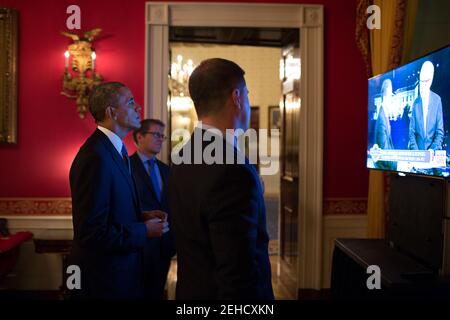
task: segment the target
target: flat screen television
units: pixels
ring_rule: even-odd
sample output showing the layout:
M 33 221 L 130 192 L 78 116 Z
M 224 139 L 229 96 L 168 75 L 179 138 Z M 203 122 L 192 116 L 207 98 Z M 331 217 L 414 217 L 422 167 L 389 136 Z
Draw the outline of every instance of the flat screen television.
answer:
M 367 167 L 372 169 L 444 177 L 450 177 L 450 45 L 449 45 L 402 66 L 369 79 L 368 84 L 368 134 Z

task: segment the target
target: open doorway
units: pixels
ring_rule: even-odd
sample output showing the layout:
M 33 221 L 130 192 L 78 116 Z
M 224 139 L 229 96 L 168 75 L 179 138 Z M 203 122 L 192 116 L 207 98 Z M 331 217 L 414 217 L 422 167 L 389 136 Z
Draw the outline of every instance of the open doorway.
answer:
M 299 30 L 300 36 L 299 56 L 301 60 L 301 74 L 300 85 L 292 89 L 297 96 L 290 95 L 291 110 L 298 110 L 296 117 L 299 126 L 292 127 L 292 137 L 298 137 L 298 149 L 291 149 L 290 153 L 295 156 L 291 158 L 298 170 L 298 189 L 291 190 L 292 198 L 296 201 L 297 212 L 292 214 L 298 222 L 296 232 L 291 233 L 291 238 L 296 238 L 297 246 L 290 246 L 292 257 L 295 276 L 292 280 L 296 298 L 300 297 L 303 290 L 320 289 L 322 285 L 322 215 L 323 139 L 324 135 L 323 122 L 323 28 L 324 14 L 322 5 L 294 4 L 205 3 L 149 2 L 146 5 L 146 49 L 145 116 L 161 119 L 168 124 L 169 112 L 167 102 L 169 87 L 167 79 L 171 60 L 169 56 L 169 32 L 172 27 L 206 27 L 257 28 L 293 28 Z M 161 159 L 168 161 L 169 157 L 168 149 L 161 152 Z M 261 109 L 260 117 L 264 116 Z M 276 117 L 276 111 L 272 114 Z
M 169 133 L 182 128 L 192 133 L 197 121 L 193 103 L 189 96 L 188 79 L 191 73 L 200 62 L 209 58 L 222 58 L 234 61 L 245 70 L 245 74 L 251 107 L 250 127 L 258 133 L 258 141 L 252 141 L 247 147 L 256 151 L 258 155 L 258 168 L 265 187 L 264 197 L 268 232 L 270 239 L 269 245 L 275 294 L 277 299 L 292 299 L 296 297 L 297 258 L 297 208 L 298 178 L 298 160 L 293 151 L 298 149 L 298 141 L 292 133 L 298 126 L 298 110 L 292 109 L 295 85 L 291 84 L 292 79 L 298 87 L 300 68 L 298 55 L 299 49 L 299 28 L 294 28 L 183 27 L 169 27 L 169 49 L 170 65 L 168 99 L 168 115 Z M 281 131 L 278 137 L 282 139 L 272 146 L 269 136 L 266 144 L 262 149 L 269 151 L 265 154 L 259 153 L 260 142 L 259 129 L 266 129 L 269 134 L 270 129 Z M 269 174 L 261 174 L 260 166 L 269 162 L 276 162 L 270 164 L 275 170 Z M 176 145 L 185 142 L 181 139 L 171 139 L 171 143 L 167 145 L 169 154 Z M 291 90 L 286 90 L 287 85 L 291 85 Z M 285 105 L 289 107 L 285 113 Z

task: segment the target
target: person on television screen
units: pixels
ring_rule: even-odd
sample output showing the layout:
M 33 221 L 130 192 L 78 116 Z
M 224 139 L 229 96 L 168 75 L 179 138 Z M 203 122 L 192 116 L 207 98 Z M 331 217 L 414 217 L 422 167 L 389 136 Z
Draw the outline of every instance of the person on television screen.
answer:
M 430 90 L 432 84 L 434 73 L 434 67 L 431 61 L 425 61 L 422 65 L 419 78 L 420 82 L 419 87 L 419 95 L 413 103 L 412 112 L 409 130 L 409 148 L 415 150 L 437 150 L 442 149 L 442 144 L 444 136 L 444 131 L 442 105 L 440 96 Z
M 395 149 L 394 146 L 391 135 L 391 129 L 390 122 L 388 116 L 392 107 L 392 100 L 393 94 L 392 83 L 390 79 L 385 79 L 382 84 L 381 93 L 382 98 L 382 102 L 376 122 L 375 127 L 375 143 L 380 149 L 387 150 Z M 398 163 L 391 161 L 377 161 L 375 165 L 376 168 L 388 170 L 395 170 Z

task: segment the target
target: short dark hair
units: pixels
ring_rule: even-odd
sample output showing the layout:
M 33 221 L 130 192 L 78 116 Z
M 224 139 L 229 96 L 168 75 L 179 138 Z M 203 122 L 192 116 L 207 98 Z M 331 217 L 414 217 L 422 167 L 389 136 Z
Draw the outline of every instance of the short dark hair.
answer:
M 116 106 L 118 102 L 119 89 L 126 86 L 119 82 L 106 82 L 94 87 L 89 96 L 89 110 L 96 122 L 104 121 L 105 117 L 105 111 L 108 106 Z
M 137 135 L 138 133 L 143 134 L 147 131 L 148 131 L 151 125 L 154 124 L 158 125 L 162 127 L 165 127 L 165 123 L 160 120 L 156 119 L 143 119 L 141 122 L 141 124 L 140 128 L 134 130 L 133 133 L 133 139 L 136 144 L 137 142 Z
M 245 71 L 238 65 L 232 61 L 220 58 L 213 58 L 202 61 L 193 71 L 189 79 L 189 90 L 190 96 L 194 103 L 197 114 L 199 117 L 213 113 L 215 113 L 221 109 L 225 103 L 233 89 L 244 83 L 244 77 Z

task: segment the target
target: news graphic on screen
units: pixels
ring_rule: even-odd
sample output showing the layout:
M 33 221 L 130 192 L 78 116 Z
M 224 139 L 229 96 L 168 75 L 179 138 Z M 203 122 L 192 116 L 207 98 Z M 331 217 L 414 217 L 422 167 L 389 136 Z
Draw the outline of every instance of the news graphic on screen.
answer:
M 368 80 L 368 134 L 367 167 L 373 169 L 446 177 L 450 176 L 450 147 L 449 143 L 450 117 L 450 45 L 414 61 Z

